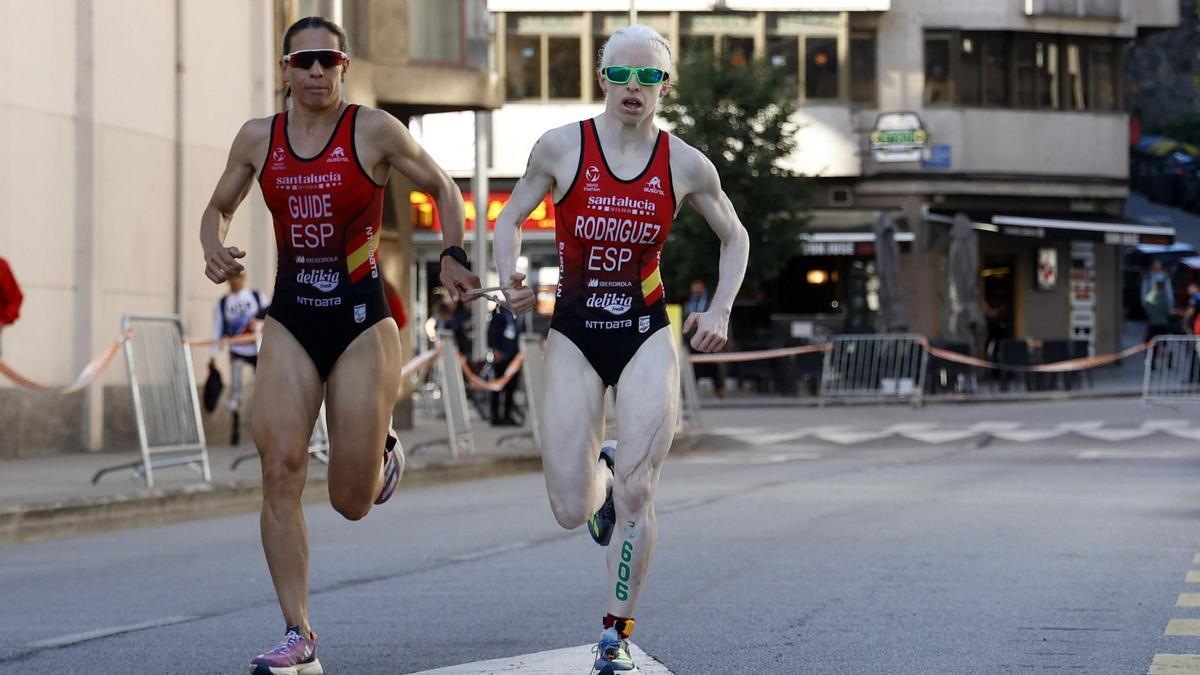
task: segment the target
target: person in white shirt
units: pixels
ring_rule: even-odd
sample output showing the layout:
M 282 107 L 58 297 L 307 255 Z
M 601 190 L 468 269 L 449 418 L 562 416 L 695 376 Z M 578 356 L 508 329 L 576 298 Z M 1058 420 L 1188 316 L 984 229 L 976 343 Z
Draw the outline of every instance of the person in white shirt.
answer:
M 255 320 L 265 316 L 268 308 L 261 293 L 246 287 L 246 276 L 242 274 L 228 278 L 230 292 L 219 299 L 214 308 L 212 338 L 219 339 L 239 336 L 253 333 Z M 258 346 L 256 341 L 229 345 L 231 378 L 228 406 L 231 413 L 231 445 L 238 445 L 240 441 L 240 406 L 243 371 L 246 365 L 253 369 L 257 366 Z M 214 365 L 220 349 L 220 344 L 214 344 L 210 349 L 210 365 Z

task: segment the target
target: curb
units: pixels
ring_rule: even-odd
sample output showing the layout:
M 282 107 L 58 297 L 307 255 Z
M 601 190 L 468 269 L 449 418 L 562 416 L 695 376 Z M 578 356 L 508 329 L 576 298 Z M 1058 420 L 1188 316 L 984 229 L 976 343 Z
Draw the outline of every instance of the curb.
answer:
M 92 497 L 0 507 L 0 548 L 19 543 L 30 543 L 139 527 L 162 525 L 257 512 L 262 504 L 262 486 L 256 479 L 195 484 L 169 488 L 146 490 L 102 497 Z M 542 467 L 540 455 L 476 458 L 418 463 L 410 461 L 400 485 L 401 490 L 486 479 L 540 471 Z M 324 477 L 309 477 L 302 503 L 328 502 L 328 480 Z M 671 453 L 689 453 L 705 450 L 703 433 L 693 435 L 679 434 L 672 445 Z
M 923 398 L 923 405 L 936 404 L 968 405 L 975 404 L 1051 402 L 1063 402 L 1112 399 L 1119 398 L 1141 398 L 1143 393 L 1140 389 L 1093 391 L 1086 393 L 1074 393 L 1057 391 L 1005 394 L 960 395 L 952 394 L 929 395 Z M 750 397 L 727 399 L 717 402 L 710 399 L 701 402 L 701 411 L 734 410 L 748 408 L 820 408 L 819 398 L 815 397 L 772 397 L 757 401 Z M 910 405 L 909 399 L 891 399 L 887 400 L 828 400 L 824 407 L 847 406 Z
M 262 498 L 262 485 L 257 479 L 196 484 L 171 488 L 146 490 L 110 496 L 70 499 L 0 508 L 0 547 L 131 528 L 168 524 L 254 512 L 260 509 Z M 518 456 L 429 463 L 408 467 L 399 489 L 406 489 L 504 476 L 541 470 L 541 459 L 537 456 Z M 311 476 L 306 483 L 304 504 L 328 500 L 327 478 Z

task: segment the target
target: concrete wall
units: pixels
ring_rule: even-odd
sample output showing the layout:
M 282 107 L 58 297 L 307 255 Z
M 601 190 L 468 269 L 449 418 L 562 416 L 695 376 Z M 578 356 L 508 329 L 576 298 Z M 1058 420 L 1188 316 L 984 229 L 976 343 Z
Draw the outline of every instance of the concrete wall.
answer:
M 0 127 L 6 159 L 0 169 L 0 254 L 8 259 L 27 296 L 20 320 L 4 332 L 4 361 L 36 381 L 54 385 L 68 384 L 87 360 L 113 342 L 126 312 L 181 313 L 189 334 L 208 334 L 213 303 L 223 290 L 205 279 L 198 235 L 200 215 L 225 164 L 230 142 L 244 121 L 272 111 L 273 10 L 269 0 L 182 3 L 182 74 L 177 77 L 176 3 L 121 0 L 30 3 L 5 0 L 0 15 L 21 17 L 20 21 L 0 22 L 0 39 L 23 57 L 23 67 L 11 69 L 12 85 L 0 88 Z M 123 358 L 116 358 L 91 392 L 71 397 L 28 393 L 0 381 L 5 405 L 0 408 L 0 457 L 105 445 L 99 421 L 117 429 L 128 410 L 104 410 L 105 391 L 127 386 Z M 247 261 L 252 285 L 269 287 L 275 256 L 266 213 L 256 189 L 239 210 L 227 242 L 252 252 Z M 182 240 L 183 306 L 177 308 L 177 243 Z M 178 228 L 178 201 L 186 218 Z M 198 370 L 207 361 L 197 353 Z

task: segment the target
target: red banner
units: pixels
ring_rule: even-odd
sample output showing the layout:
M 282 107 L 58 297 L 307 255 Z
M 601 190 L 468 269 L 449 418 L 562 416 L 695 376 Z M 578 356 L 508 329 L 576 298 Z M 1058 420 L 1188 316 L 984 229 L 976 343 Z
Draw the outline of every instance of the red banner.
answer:
M 426 192 L 412 191 L 409 196 L 414 230 L 422 231 L 441 232 L 441 226 L 434 200 Z M 555 226 L 553 204 L 548 194 L 538 206 L 534 208 L 529 217 L 522 225 L 523 231 L 533 231 L 554 230 Z M 511 192 L 491 192 L 487 209 L 488 230 L 494 230 L 495 220 L 511 196 Z M 466 231 L 473 231 L 476 214 L 475 206 L 471 192 L 463 193 L 465 211 Z

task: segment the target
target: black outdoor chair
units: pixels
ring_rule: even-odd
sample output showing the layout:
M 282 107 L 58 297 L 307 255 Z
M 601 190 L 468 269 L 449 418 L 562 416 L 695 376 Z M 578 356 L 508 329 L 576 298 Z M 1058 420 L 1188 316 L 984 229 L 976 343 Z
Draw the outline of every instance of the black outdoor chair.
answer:
M 1083 358 L 1089 356 L 1089 342 L 1085 340 L 1072 340 L 1073 354 L 1073 358 Z M 1089 389 L 1094 388 L 1094 383 L 1092 369 L 1090 368 L 1078 372 L 1080 386 L 1085 380 Z
M 1028 366 L 1033 364 L 1028 343 L 1025 339 L 1004 339 L 999 341 L 997 349 L 997 359 L 1000 364 L 1010 366 Z M 1023 373 L 1007 370 L 1002 370 L 997 373 L 997 381 L 1001 391 L 1007 392 L 1011 383 L 1015 381 L 1023 382 L 1026 390 L 1033 390 L 1033 373 Z
M 1041 364 L 1051 364 L 1069 360 L 1076 358 L 1075 354 L 1076 346 L 1071 340 L 1047 340 L 1043 342 Z M 1049 373 L 1038 373 L 1041 386 L 1052 388 L 1068 390 L 1078 388 L 1081 383 L 1080 373 L 1076 370 L 1071 372 Z
M 928 362 L 926 378 L 927 384 L 926 391 L 931 394 L 950 392 L 959 393 L 974 393 L 976 378 L 976 368 L 967 365 L 931 357 Z M 931 341 L 931 346 L 966 356 L 971 356 L 970 346 L 966 343 L 942 341 Z

